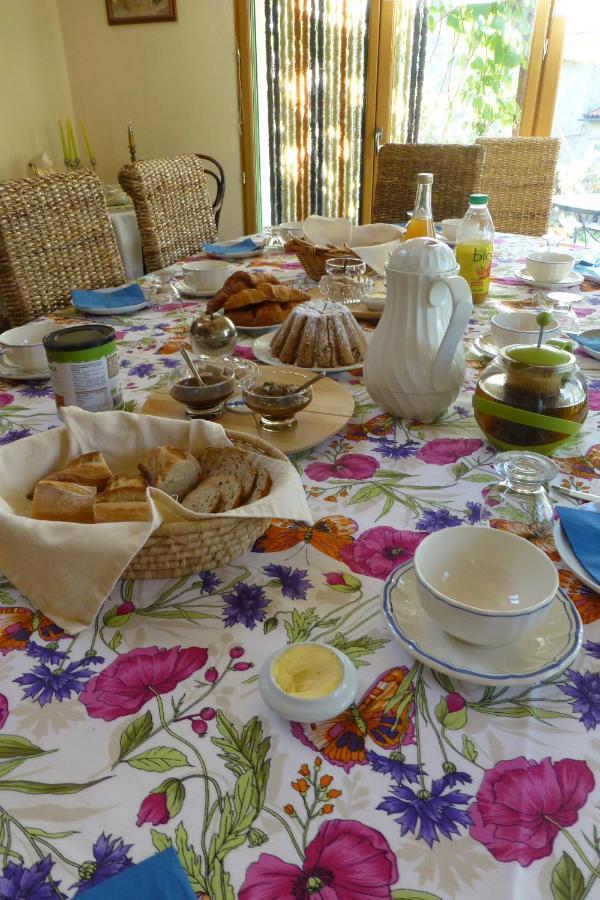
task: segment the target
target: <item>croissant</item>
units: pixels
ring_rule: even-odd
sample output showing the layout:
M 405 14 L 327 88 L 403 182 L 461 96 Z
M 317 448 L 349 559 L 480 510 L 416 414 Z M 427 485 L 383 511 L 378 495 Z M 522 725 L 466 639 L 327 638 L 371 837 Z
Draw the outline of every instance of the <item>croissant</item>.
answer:
M 228 297 L 245 288 L 252 288 L 262 284 L 277 284 L 279 283 L 275 276 L 266 275 L 261 273 L 250 273 L 242 270 L 238 270 L 231 275 L 226 281 L 220 290 L 207 304 L 206 309 L 208 313 L 213 313 L 222 308 L 227 300 Z

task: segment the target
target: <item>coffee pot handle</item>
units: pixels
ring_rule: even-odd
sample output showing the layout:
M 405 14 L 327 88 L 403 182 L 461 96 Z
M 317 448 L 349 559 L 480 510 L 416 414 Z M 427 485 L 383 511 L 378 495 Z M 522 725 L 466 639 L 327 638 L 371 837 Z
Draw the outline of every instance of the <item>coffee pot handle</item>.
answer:
M 444 288 L 449 289 L 452 299 L 452 311 L 447 329 L 437 353 L 433 369 L 433 384 L 436 391 L 442 391 L 446 389 L 451 367 L 460 341 L 468 323 L 473 308 L 471 291 L 467 282 L 461 277 L 457 275 L 437 278 L 431 287 L 429 295 L 429 305 L 434 306 L 441 306 L 447 298 L 447 292 Z

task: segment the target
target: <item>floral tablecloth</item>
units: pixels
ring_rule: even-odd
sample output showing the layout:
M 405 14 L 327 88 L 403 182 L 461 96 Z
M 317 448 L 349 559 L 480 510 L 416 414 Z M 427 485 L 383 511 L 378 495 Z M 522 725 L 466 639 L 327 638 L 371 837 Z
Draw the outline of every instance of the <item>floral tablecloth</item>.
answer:
M 574 899 L 600 896 L 600 777 L 600 599 L 562 567 L 560 582 L 585 621 L 585 645 L 574 666 L 551 683 L 533 689 L 476 687 L 438 675 L 406 655 L 388 634 L 380 614 L 383 579 L 411 558 L 420 541 L 431 531 L 480 519 L 482 496 L 493 480 L 493 450 L 486 444 L 472 416 L 471 393 L 482 362 L 469 348 L 466 389 L 442 421 L 432 427 L 393 419 L 372 405 L 358 372 L 338 376 L 351 385 L 357 403 L 352 421 L 334 440 L 295 457 L 317 524 L 275 523 L 252 551 L 225 568 L 170 582 L 123 581 L 104 604 L 92 628 L 72 638 L 39 613 L 6 581 L 0 583 L 0 649 L 2 656 L 0 711 L 0 897 L 39 900 L 82 892 L 156 852 L 173 845 L 198 897 L 260 900 L 393 898 L 403 900 L 498 897 Z M 358 668 L 361 695 L 354 709 L 319 727 L 282 721 L 262 705 L 256 684 L 260 663 L 277 647 L 309 638 L 328 642 L 348 653 Z M 116 320 L 127 408 L 138 408 L 152 389 L 170 379 L 179 362 L 176 352 L 197 304 L 189 303 L 181 310 L 150 310 Z M 51 389 L 47 383 L 0 382 L 0 445 L 57 425 Z M 600 369 L 581 356 L 590 381 L 591 412 L 579 440 L 557 456 L 565 484 L 600 492 Z M 535 303 L 534 293 L 512 276 L 528 245 L 524 238 L 503 237 L 498 242 L 491 301 L 475 312 L 465 340 L 467 348 L 500 304 Z M 273 256 L 250 263 L 285 278 L 306 281 L 295 258 Z M 588 291 L 576 310 L 581 319 L 600 324 L 600 292 Z M 543 549 L 558 560 L 550 540 Z M 249 340 L 237 352 L 251 354 Z

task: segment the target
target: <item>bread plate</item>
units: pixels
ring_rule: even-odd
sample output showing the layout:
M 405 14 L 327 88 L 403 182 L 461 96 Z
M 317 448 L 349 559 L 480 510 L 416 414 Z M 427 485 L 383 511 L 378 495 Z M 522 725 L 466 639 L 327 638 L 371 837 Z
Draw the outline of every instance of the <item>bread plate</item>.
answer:
M 235 325 L 238 333 L 256 337 L 275 331 L 279 328 L 281 323 L 258 326 L 251 326 Z
M 261 362 L 271 365 L 278 366 L 283 366 L 282 361 L 273 356 L 270 351 L 271 343 L 274 337 L 274 333 L 268 333 L 259 337 L 254 341 L 253 350 L 255 357 Z M 363 362 L 361 361 L 349 366 L 327 368 L 322 366 L 309 367 L 305 367 L 290 365 L 291 368 L 298 368 L 304 371 L 327 372 L 328 374 L 351 371 L 362 368 Z M 367 341 L 370 339 L 370 334 L 365 331 L 365 337 Z

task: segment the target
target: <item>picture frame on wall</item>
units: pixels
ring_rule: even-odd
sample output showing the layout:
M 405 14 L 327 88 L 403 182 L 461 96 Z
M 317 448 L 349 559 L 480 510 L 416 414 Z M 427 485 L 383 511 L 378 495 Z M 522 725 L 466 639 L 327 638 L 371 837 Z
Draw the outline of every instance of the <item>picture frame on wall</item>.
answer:
M 173 21 L 177 21 L 176 0 L 105 0 L 108 20 L 109 25 L 135 24 Z

